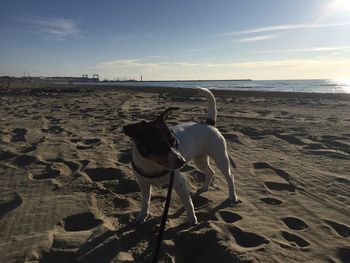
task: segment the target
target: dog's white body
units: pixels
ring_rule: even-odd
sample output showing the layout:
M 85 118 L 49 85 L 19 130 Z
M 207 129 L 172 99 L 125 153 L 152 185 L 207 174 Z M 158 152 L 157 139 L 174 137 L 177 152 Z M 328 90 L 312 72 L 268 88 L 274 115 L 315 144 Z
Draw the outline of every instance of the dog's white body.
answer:
M 208 191 L 214 172 L 209 164 L 209 156 L 213 159 L 216 165 L 225 177 L 228 184 L 229 192 L 229 201 L 233 203 L 237 202 L 237 197 L 235 192 L 233 175 L 231 175 L 229 159 L 226 146 L 226 141 L 218 129 L 212 126 L 205 124 L 190 122 L 171 127 L 171 129 L 177 138 L 179 142 L 178 150 L 186 162 L 193 160 L 198 169 L 205 173 L 206 179 L 203 186 L 198 192 Z M 141 210 L 135 221 L 143 221 L 147 218 L 149 209 L 151 193 L 151 185 L 164 185 L 169 183 L 170 173 L 162 177 L 156 178 L 148 178 L 141 175 L 134 170 L 134 173 L 136 177 L 142 193 Z M 197 222 L 192 201 L 187 187 L 186 182 L 179 169 L 176 169 L 174 179 L 174 188 L 185 208 L 189 224 L 196 224 Z M 149 175 L 156 174 L 164 170 L 164 167 L 143 157 L 138 151 L 134 144 L 132 152 L 132 157 L 135 165 L 141 169 L 144 173 Z M 199 88 L 200 93 L 208 99 L 208 117 L 216 122 L 216 106 L 215 99 L 212 93 L 207 89 Z M 169 156 L 169 164 L 173 161 L 171 156 Z

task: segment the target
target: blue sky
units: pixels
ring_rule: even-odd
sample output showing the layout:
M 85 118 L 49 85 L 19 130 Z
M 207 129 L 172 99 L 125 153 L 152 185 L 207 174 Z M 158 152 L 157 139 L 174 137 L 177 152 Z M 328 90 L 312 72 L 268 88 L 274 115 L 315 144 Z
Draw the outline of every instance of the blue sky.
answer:
M 24 70 L 32 76 L 53 76 L 58 75 L 71 76 L 98 73 L 102 79 L 129 78 L 139 79 L 140 75 L 147 80 L 182 79 L 227 79 L 238 78 L 271 79 L 330 78 L 350 78 L 350 0 L 222 0 L 218 1 L 200 0 L 145 0 L 73 1 L 29 0 L 25 1 L 13 0 L 3 0 L 1 4 L 0 31 L 0 75 L 22 76 Z

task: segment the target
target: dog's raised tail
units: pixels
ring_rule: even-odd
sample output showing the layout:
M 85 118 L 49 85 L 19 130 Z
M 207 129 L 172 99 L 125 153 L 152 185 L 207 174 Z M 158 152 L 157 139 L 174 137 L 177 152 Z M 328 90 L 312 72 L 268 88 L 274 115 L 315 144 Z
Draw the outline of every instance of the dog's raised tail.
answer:
M 203 95 L 208 101 L 208 116 L 206 122 L 206 123 L 210 125 L 215 126 L 217 114 L 216 104 L 216 100 L 214 96 L 210 90 L 206 88 L 204 88 L 197 86 L 198 89 L 202 96 Z

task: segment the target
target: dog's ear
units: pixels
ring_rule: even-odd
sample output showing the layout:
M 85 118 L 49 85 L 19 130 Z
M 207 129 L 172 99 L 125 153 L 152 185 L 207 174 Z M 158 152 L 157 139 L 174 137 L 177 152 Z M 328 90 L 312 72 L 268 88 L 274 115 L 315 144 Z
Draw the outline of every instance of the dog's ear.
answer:
M 131 124 L 129 124 L 123 127 L 123 130 L 126 135 L 136 140 L 139 136 L 143 127 L 144 127 L 146 123 L 145 121 L 142 121 L 137 123 Z
M 177 107 L 170 107 L 168 108 L 157 117 L 157 121 L 160 121 L 165 122 L 168 117 L 168 115 L 169 115 L 171 111 L 175 110 L 179 110 L 181 108 Z

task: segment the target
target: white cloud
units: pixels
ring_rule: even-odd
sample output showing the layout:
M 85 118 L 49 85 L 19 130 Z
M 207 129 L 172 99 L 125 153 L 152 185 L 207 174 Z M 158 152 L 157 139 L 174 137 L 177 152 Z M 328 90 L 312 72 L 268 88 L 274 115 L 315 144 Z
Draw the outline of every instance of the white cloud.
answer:
M 236 31 L 220 34 L 220 36 L 225 36 L 240 35 L 257 33 L 270 32 L 281 31 L 298 29 L 319 28 L 337 27 L 344 26 L 348 26 L 350 25 L 349 21 L 348 23 L 338 23 L 318 24 L 313 23 L 309 24 L 288 24 L 278 25 L 263 27 L 254 28 L 246 30 Z
M 257 35 L 259 36 L 254 36 L 245 38 L 237 39 L 238 42 L 254 42 L 263 41 L 279 37 L 276 35 Z
M 319 47 L 301 48 L 293 49 L 275 50 L 269 50 L 261 51 L 257 51 L 257 53 L 293 53 L 312 52 L 323 52 L 342 51 L 349 52 L 350 50 L 350 46 L 337 46 L 333 47 L 329 46 L 323 46 Z
M 340 12 L 349 12 L 350 10 L 350 5 L 348 0 L 330 0 L 326 5 L 326 7 L 329 11 L 330 10 L 335 13 Z
M 26 18 L 20 18 L 19 20 L 25 23 L 36 33 L 43 35 L 47 39 L 59 41 L 64 40 L 71 37 L 77 37 L 81 36 L 81 32 L 78 28 L 76 23 L 72 19 L 62 18 L 57 18 L 30 17 Z
M 157 68 L 168 68 L 170 69 L 176 67 L 191 67 L 201 65 L 199 64 L 190 63 L 184 62 L 169 62 L 149 63 L 145 63 L 138 59 L 126 59 L 124 60 L 119 60 L 104 62 L 101 63 L 96 66 L 97 69 L 104 68 L 107 66 L 121 67 L 126 68 L 138 68 L 142 69 Z

